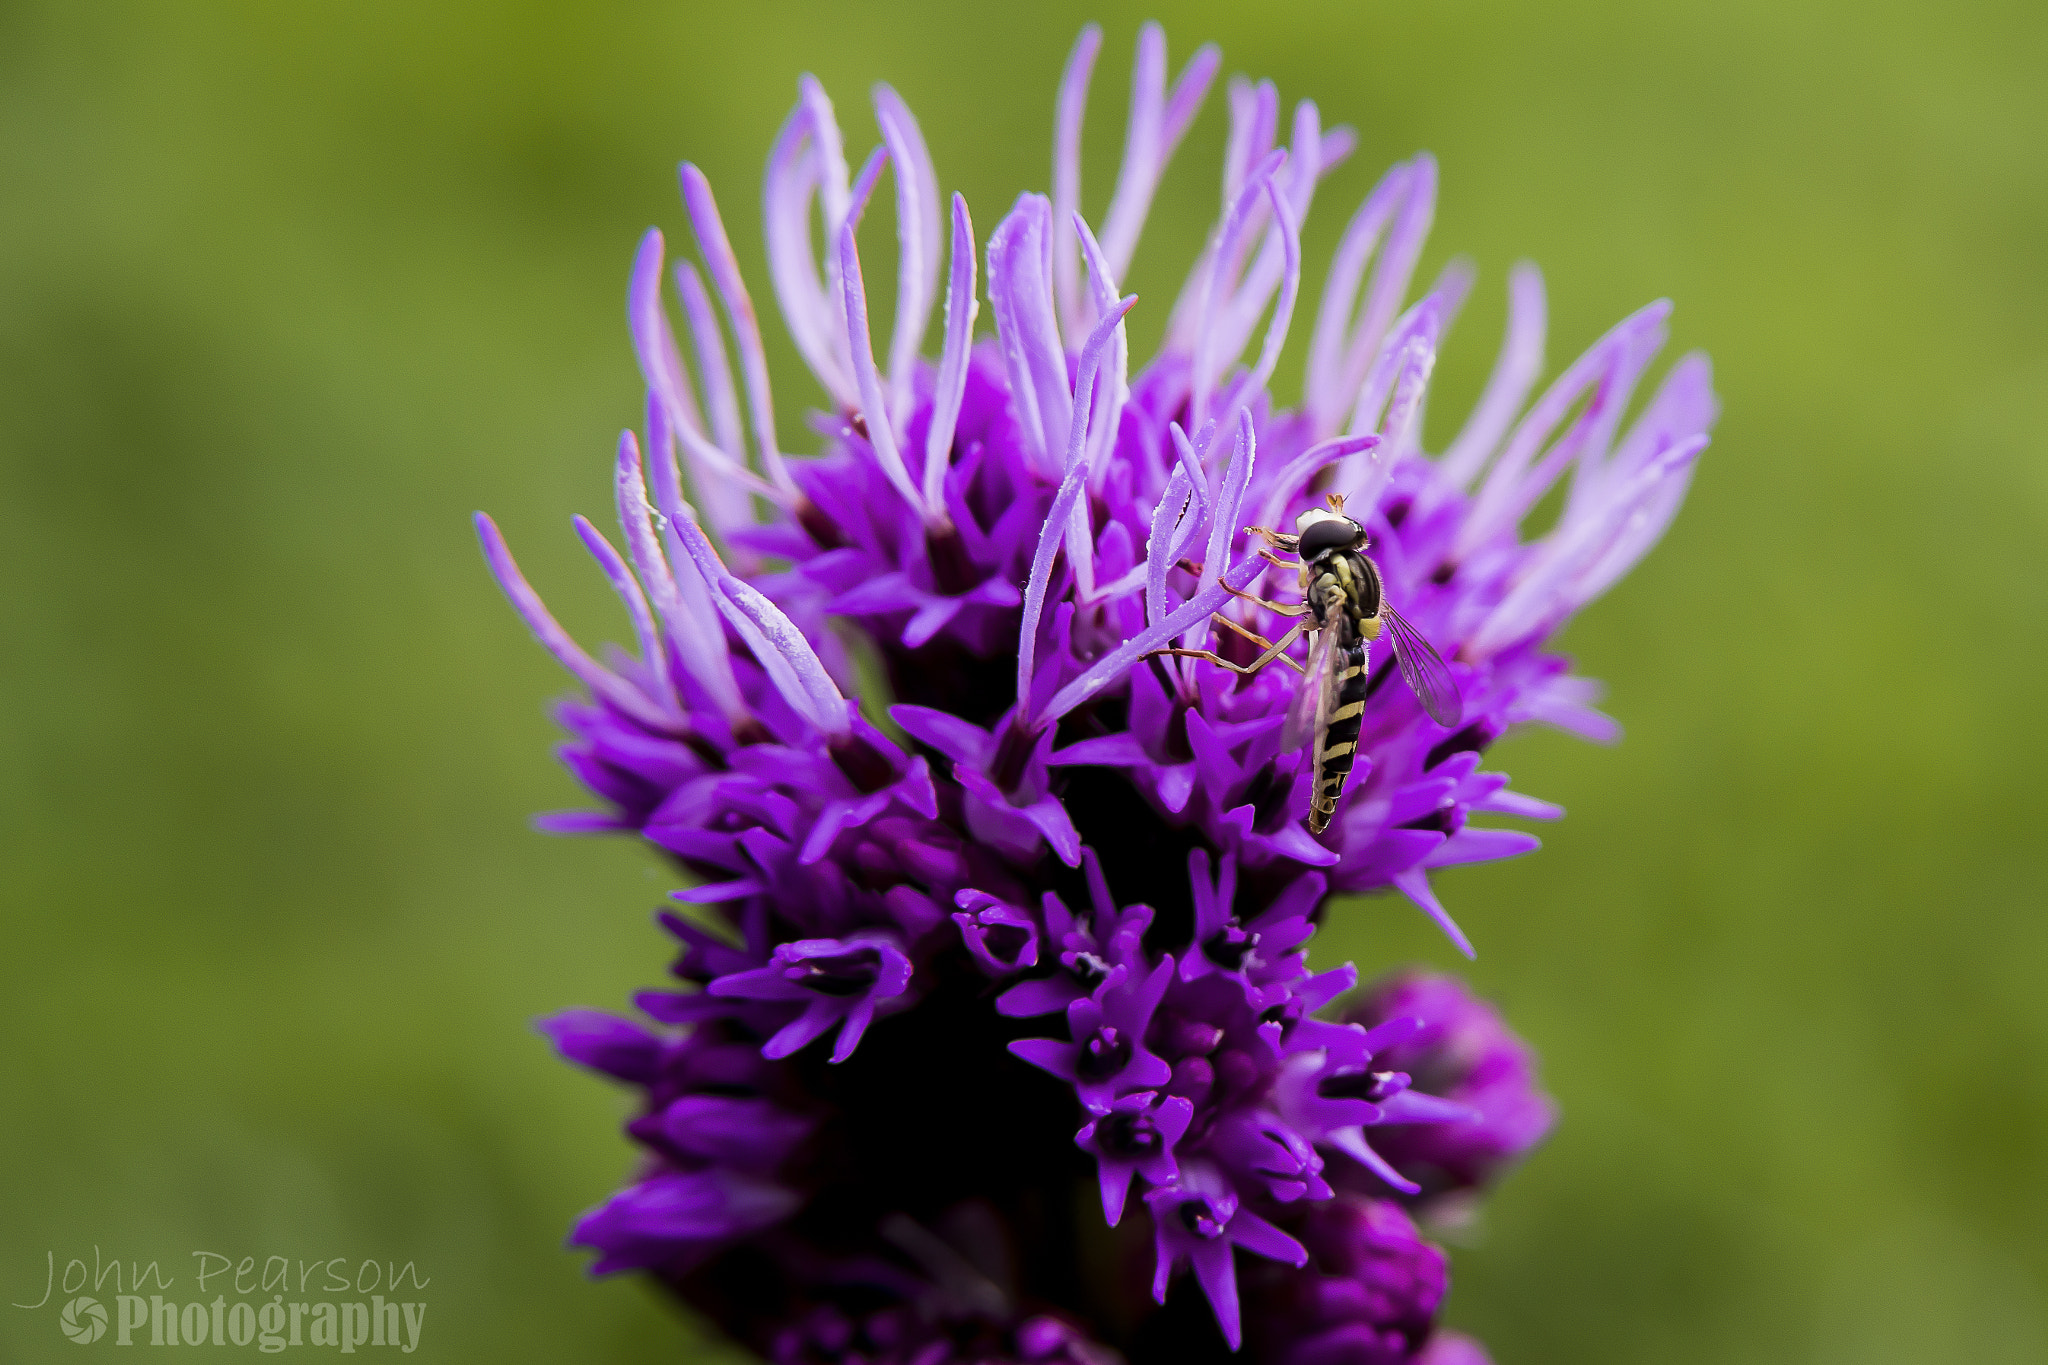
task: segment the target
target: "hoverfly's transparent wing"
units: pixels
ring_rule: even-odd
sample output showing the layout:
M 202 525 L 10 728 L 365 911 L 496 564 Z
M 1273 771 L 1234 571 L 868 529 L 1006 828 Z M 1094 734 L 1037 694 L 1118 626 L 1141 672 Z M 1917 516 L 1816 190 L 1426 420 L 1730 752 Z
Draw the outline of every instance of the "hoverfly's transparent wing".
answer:
M 1395 658 L 1404 679 L 1433 721 L 1447 728 L 1457 728 L 1462 718 L 1462 700 L 1454 680 L 1437 652 L 1415 627 L 1389 605 L 1382 603 L 1381 612 L 1386 620 Z
M 1332 662 L 1335 631 L 1324 629 L 1316 632 L 1308 654 L 1304 673 L 1290 705 L 1280 744 L 1280 753 L 1291 752 L 1322 731 L 1324 719 L 1331 708 L 1335 690 Z

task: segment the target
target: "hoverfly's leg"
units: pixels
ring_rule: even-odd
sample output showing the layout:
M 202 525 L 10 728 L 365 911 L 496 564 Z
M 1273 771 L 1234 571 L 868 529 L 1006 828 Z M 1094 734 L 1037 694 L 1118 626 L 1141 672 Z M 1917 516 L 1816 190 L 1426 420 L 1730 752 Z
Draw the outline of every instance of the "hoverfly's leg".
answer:
M 1249 676 L 1257 673 L 1277 658 L 1302 672 L 1301 666 L 1285 656 L 1284 651 L 1302 634 L 1304 627 L 1298 623 L 1250 664 L 1242 665 L 1230 661 L 1211 651 L 1170 648 L 1151 651 L 1144 657 L 1163 655 L 1201 659 L 1217 664 L 1241 675 Z
M 1196 659 L 1210 662 L 1240 674 L 1249 676 L 1260 670 L 1253 665 L 1239 665 L 1211 651 L 1186 649 L 1175 647 L 1151 651 L 1143 657 L 1169 656 Z
M 1246 532 L 1261 537 L 1269 547 L 1285 552 L 1292 553 L 1297 551 L 1299 537 L 1260 526 L 1250 526 L 1245 528 Z
M 1264 657 L 1277 657 L 1278 661 L 1286 664 L 1298 673 L 1305 672 L 1304 666 L 1284 653 L 1287 644 L 1269 641 L 1218 612 L 1212 619 L 1269 653 Z M 1298 635 L 1303 628 L 1297 624 L 1292 634 Z
M 1285 605 L 1261 598 L 1232 587 L 1227 582 L 1222 585 L 1234 596 L 1253 603 L 1282 616 L 1297 617 L 1307 614 L 1309 607 L 1305 604 Z M 1282 567 L 1295 567 L 1290 565 Z
M 1269 548 L 1261 547 L 1258 552 L 1259 556 L 1273 566 L 1288 570 L 1296 570 L 1300 568 L 1300 563 L 1282 559 Z

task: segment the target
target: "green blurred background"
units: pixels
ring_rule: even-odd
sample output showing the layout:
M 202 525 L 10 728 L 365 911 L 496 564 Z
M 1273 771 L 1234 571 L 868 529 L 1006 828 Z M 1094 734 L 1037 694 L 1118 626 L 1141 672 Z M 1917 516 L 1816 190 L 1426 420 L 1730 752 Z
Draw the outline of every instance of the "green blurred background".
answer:
M 1455 251 L 1478 261 L 1483 282 L 1439 365 L 1438 442 L 1492 363 L 1508 264 L 1534 257 L 1551 284 L 1553 367 L 1650 297 L 1676 299 L 1675 347 L 1711 350 L 1727 410 L 1685 512 L 1662 547 L 1567 638 L 1630 731 L 1618 751 L 1530 735 L 1496 751 L 1520 786 L 1571 808 L 1536 858 L 1442 876 L 1439 888 L 1482 949 L 1472 974 L 1541 1048 L 1566 1119 L 1457 1256 L 1450 1319 L 1486 1337 L 1501 1363 L 2048 1361 L 2048 860 L 2039 831 L 2048 568 L 2048 13 L 2037 3 L 1362 4 L 1006 7 L 969 20 L 952 6 L 319 3 L 0 5 L 0 1095 L 0 1358 L 68 1359 L 41 1289 L 45 1255 L 158 1259 L 189 1287 L 192 1252 L 414 1260 L 432 1280 L 422 1356 L 446 1361 L 699 1359 L 715 1350 L 635 1282 L 588 1283 L 561 1235 L 627 1168 L 619 1096 L 553 1062 L 527 1021 L 569 1004 L 619 1005 L 667 961 L 649 916 L 667 882 L 628 844 L 543 839 L 527 814 L 577 802 L 541 708 L 565 686 L 484 575 L 465 517 L 488 506 L 549 598 L 588 640 L 622 632 L 566 521 L 608 509 L 608 448 L 639 404 L 621 306 L 632 245 L 649 222 L 681 234 L 672 165 L 688 155 L 713 177 L 758 293 L 758 172 L 803 69 L 834 91 L 856 155 L 873 143 L 865 88 L 886 78 L 919 112 L 946 187 L 967 193 L 984 234 L 1019 190 L 1046 184 L 1053 81 L 1081 21 L 1104 22 L 1085 204 L 1105 203 L 1137 22 L 1164 18 L 1177 62 L 1201 40 L 1362 134 L 1309 229 L 1312 280 L 1348 210 L 1389 161 L 1426 147 L 1442 160 L 1443 194 L 1424 276 Z M 1224 118 L 1214 95 L 1163 192 L 1131 283 L 1148 338 L 1212 214 Z M 1374 966 L 1450 955 L 1409 907 L 1381 899 L 1343 909 L 1322 950 Z M 779 329 L 770 329 L 787 430 L 812 396 Z

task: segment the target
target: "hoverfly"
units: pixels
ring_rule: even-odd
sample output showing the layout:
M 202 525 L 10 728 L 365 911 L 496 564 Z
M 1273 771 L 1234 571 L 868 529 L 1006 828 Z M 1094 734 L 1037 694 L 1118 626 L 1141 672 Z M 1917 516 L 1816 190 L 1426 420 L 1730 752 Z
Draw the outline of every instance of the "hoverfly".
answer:
M 1247 528 L 1273 548 L 1298 555 L 1298 566 L 1261 551 L 1276 565 L 1299 568 L 1302 602 L 1291 606 L 1241 593 L 1235 594 L 1281 615 L 1304 618 L 1276 641 L 1268 641 L 1219 613 L 1213 619 L 1259 646 L 1263 651 L 1251 664 L 1239 665 L 1210 651 L 1169 648 L 1154 653 L 1204 659 L 1245 675 L 1255 674 L 1277 658 L 1304 675 L 1291 706 L 1280 746 L 1283 754 L 1313 737 L 1314 783 L 1308 822 L 1311 833 L 1326 830 L 1353 765 L 1368 686 L 1368 646 L 1386 630 L 1401 675 L 1434 722 L 1455 729 L 1462 717 L 1462 700 L 1442 658 L 1417 629 L 1385 601 L 1381 573 L 1365 552 L 1370 543 L 1364 527 L 1344 514 L 1342 494 L 1328 494 L 1329 510 L 1313 507 L 1299 516 L 1294 536 L 1256 526 Z M 1311 637 L 1306 666 L 1287 656 L 1285 650 L 1305 632 Z

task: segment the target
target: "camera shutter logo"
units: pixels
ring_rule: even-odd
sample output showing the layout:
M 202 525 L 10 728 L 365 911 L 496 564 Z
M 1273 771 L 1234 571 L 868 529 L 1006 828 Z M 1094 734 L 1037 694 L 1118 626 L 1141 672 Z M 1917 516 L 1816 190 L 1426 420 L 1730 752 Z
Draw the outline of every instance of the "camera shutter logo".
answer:
M 81 1345 L 95 1342 L 105 1333 L 108 1323 L 107 1309 L 91 1296 L 81 1296 L 67 1303 L 61 1313 L 60 1326 L 67 1337 Z

